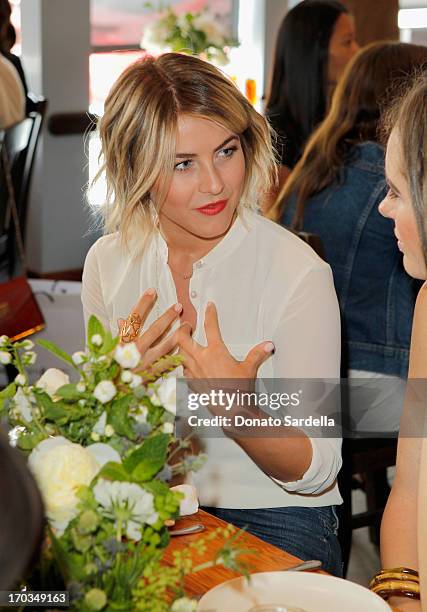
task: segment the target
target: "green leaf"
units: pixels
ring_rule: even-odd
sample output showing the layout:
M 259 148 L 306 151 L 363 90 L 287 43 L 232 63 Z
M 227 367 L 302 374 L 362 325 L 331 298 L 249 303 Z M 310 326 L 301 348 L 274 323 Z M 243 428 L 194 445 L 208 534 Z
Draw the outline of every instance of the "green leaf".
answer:
M 0 392 L 0 400 L 9 399 L 13 397 L 15 395 L 16 391 L 16 384 L 12 382 L 6 388 L 1 391 Z
M 45 437 L 42 433 L 36 433 L 38 434 L 22 435 L 18 438 L 17 445 L 21 450 L 32 451 L 43 439 L 44 441 Z
M 144 441 L 142 445 L 130 454 L 123 462 L 125 469 L 130 472 L 135 480 L 142 482 L 149 480 L 162 468 L 166 460 L 169 437 L 167 434 L 160 434 Z
M 113 338 L 110 332 L 106 330 L 103 344 L 100 350 L 100 354 L 103 355 L 107 354 L 113 351 L 116 347 L 119 341 L 119 337 Z
M 52 421 L 58 422 L 61 424 L 67 423 L 70 419 L 70 412 L 66 406 L 60 402 L 56 402 L 51 404 L 50 406 L 45 409 L 44 414 L 45 418 Z
M 76 581 L 83 580 L 85 576 L 84 571 L 84 557 L 75 553 L 68 553 L 65 548 L 61 545 L 61 541 L 57 538 L 49 524 L 48 527 L 48 531 L 54 554 L 55 560 L 58 564 L 62 576 L 67 584 L 72 580 Z
M 107 423 L 112 425 L 116 433 L 120 436 L 125 436 L 133 441 L 137 437 L 132 426 L 132 422 L 128 413 L 130 404 L 133 400 L 132 396 L 125 396 L 113 402 L 110 413 L 108 414 Z
M 104 478 L 109 480 L 122 481 L 129 481 L 129 475 L 123 466 L 124 465 L 114 462 L 109 462 L 104 465 L 96 477 L 100 478 Z
M 78 369 L 72 360 L 72 358 L 63 350 L 50 341 L 41 339 L 42 340 L 37 340 L 37 344 L 44 348 L 50 352 L 63 361 L 70 365 L 76 369 Z
M 99 351 L 100 347 L 93 345 L 91 339 L 95 335 L 100 335 L 104 343 L 105 337 L 105 331 L 102 325 L 98 319 L 92 314 L 89 319 L 88 326 L 88 345 L 92 350 Z
M 77 392 L 76 384 L 69 383 L 71 384 L 66 384 L 57 389 L 55 395 L 67 400 L 77 400 L 82 397 L 81 393 Z

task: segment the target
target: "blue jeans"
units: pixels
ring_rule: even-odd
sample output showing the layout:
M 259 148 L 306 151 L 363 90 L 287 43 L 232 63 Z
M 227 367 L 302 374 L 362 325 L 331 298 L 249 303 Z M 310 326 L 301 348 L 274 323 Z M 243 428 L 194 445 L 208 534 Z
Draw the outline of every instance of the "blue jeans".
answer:
M 231 523 L 240 528 L 246 527 L 248 532 L 273 545 L 287 552 L 304 560 L 315 559 L 322 561 L 322 568 L 335 576 L 342 577 L 343 573 L 341 557 L 341 550 L 337 535 L 338 529 L 338 520 L 334 506 L 326 506 L 324 507 L 288 507 L 249 509 L 228 509 L 209 507 L 203 507 L 203 509 L 221 519 Z

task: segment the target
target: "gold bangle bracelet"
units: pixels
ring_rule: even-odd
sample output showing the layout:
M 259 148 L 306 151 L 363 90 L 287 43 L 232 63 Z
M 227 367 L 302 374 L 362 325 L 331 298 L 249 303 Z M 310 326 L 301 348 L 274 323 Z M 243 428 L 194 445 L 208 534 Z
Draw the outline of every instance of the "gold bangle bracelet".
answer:
M 370 590 L 386 600 L 391 597 L 396 596 L 401 596 L 416 599 L 420 599 L 420 588 L 418 583 L 414 581 L 404 580 L 388 580 L 386 581 L 382 581 L 370 586 Z
M 405 580 L 413 582 L 419 584 L 419 575 L 417 571 L 412 569 L 403 567 L 396 568 L 386 569 L 379 572 L 370 580 L 369 588 L 381 582 L 389 580 Z

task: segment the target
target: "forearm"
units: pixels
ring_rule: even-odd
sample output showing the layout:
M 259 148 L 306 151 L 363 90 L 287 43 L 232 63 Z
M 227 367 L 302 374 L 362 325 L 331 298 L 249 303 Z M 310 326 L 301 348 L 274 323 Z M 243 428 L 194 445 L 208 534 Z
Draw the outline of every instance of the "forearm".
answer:
M 415 527 L 417 523 L 417 502 L 415 498 L 401 493 L 397 487 L 393 487 L 384 512 L 381 528 L 381 562 L 383 568 L 391 568 L 403 566 L 418 570 L 417 534 Z

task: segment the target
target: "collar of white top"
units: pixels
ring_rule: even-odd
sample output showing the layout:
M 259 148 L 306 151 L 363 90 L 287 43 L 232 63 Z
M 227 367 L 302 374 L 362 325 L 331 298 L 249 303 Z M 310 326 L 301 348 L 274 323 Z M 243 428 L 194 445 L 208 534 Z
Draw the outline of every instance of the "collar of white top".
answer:
M 194 262 L 194 266 L 201 262 L 203 269 L 208 269 L 214 267 L 222 260 L 230 255 L 239 245 L 249 232 L 252 226 L 252 215 L 257 214 L 253 212 L 244 210 L 244 212 L 240 211 L 234 222 L 229 230 L 222 240 L 208 253 L 201 260 Z M 168 245 L 160 232 L 156 232 L 155 237 L 160 260 L 165 265 L 168 260 Z

